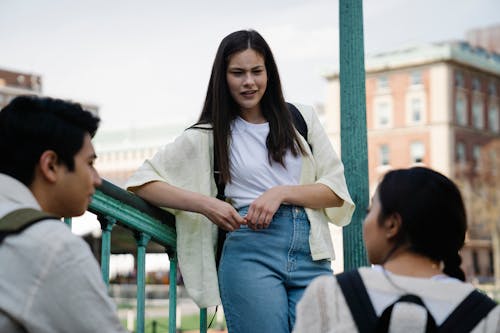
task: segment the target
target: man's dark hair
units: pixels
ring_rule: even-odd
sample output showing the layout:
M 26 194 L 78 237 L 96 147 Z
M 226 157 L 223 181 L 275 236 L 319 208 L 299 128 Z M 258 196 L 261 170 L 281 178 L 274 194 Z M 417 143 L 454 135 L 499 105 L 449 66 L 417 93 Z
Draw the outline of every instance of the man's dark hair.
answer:
M 84 137 L 87 132 L 93 137 L 99 125 L 99 118 L 88 111 L 84 110 L 80 104 L 46 97 L 26 96 L 15 97 L 0 113 L 0 151 L 2 155 L 0 162 L 0 172 L 15 178 L 29 187 L 33 181 L 35 168 L 43 151 L 52 150 L 57 154 L 58 162 L 64 164 L 70 171 L 74 170 L 74 157 L 83 146 Z

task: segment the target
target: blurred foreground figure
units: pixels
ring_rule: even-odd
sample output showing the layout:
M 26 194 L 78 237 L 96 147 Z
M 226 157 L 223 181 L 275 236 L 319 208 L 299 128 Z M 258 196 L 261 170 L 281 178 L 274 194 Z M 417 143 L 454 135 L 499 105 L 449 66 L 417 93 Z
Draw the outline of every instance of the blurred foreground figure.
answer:
M 373 197 L 371 206 L 364 222 L 364 240 L 370 262 L 374 264 L 374 268 L 365 268 L 331 277 L 322 277 L 315 280 L 306 291 L 297 308 L 297 319 L 295 332 L 397 332 L 500 332 L 500 307 L 492 300 L 475 290 L 472 285 L 464 282 L 465 276 L 460 267 L 461 259 L 458 251 L 463 247 L 467 226 L 464 205 L 458 188 L 445 176 L 426 168 L 412 168 L 403 170 L 395 170 L 386 174 Z
M 2 156 L 0 163 L 0 332 L 35 332 L 39 333 L 60 332 L 124 332 L 117 317 L 114 304 L 108 296 L 98 265 L 86 243 L 79 237 L 72 234 L 70 229 L 61 221 L 62 217 L 80 216 L 86 211 L 96 187 L 102 182 L 93 165 L 96 156 L 90 139 L 98 128 L 99 119 L 77 104 L 54 99 L 31 96 L 21 96 L 16 98 L 0 112 L 0 149 Z

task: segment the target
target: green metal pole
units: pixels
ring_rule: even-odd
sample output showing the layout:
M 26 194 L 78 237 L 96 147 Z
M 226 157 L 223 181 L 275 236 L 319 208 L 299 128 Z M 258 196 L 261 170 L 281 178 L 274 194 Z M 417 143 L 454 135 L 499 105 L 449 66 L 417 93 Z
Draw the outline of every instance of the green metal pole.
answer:
M 106 285 L 109 286 L 109 268 L 110 264 L 111 244 L 111 232 L 113 227 L 116 223 L 116 219 L 106 216 L 99 216 L 98 219 L 101 225 L 102 234 L 101 243 L 101 269 L 102 277 Z
M 137 312 L 136 333 L 144 333 L 145 327 L 145 265 L 146 246 L 150 239 L 149 235 L 142 233 L 138 233 L 140 234 L 136 234 L 137 248 Z
M 169 277 L 169 333 L 175 333 L 177 326 L 176 319 L 176 313 L 177 309 L 176 305 L 177 297 L 176 293 L 177 269 L 177 257 L 175 253 L 169 253 L 170 268 Z
M 71 230 L 72 224 L 72 218 L 70 217 L 65 217 L 64 219 L 64 223 L 68 225 Z
M 206 333 L 207 331 L 207 308 L 204 308 L 200 309 L 200 333 Z
M 368 264 L 362 237 L 362 223 L 369 200 L 368 177 L 368 166 L 366 114 L 364 54 L 363 33 L 363 19 L 362 0 L 339 0 L 340 67 L 339 76 L 340 80 L 341 132 L 341 156 L 345 166 L 345 172 L 348 188 L 357 207 L 350 225 L 343 228 L 344 250 L 344 269 L 349 270 Z

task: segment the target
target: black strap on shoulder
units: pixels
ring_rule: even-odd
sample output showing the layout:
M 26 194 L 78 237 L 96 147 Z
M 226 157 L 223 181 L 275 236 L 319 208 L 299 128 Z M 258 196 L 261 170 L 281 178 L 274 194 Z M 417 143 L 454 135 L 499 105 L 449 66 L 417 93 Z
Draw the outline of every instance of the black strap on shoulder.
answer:
M 365 286 L 358 270 L 353 270 L 336 275 L 337 281 L 342 291 L 355 323 L 360 333 L 364 333 L 373 332 L 376 326 L 378 318 L 371 302 Z
M 491 310 L 497 306 L 497 303 L 485 295 L 475 289 L 463 300 L 440 326 L 440 332 L 470 332 L 482 319 L 486 317 Z
M 416 304 L 422 307 L 426 310 L 427 314 L 426 328 L 425 333 L 433 333 L 438 331 L 436 323 L 434 318 L 425 305 L 420 297 L 416 295 L 412 294 L 405 294 L 392 304 L 384 310 L 378 321 L 375 333 L 384 333 L 389 332 L 389 327 L 391 319 L 392 311 L 394 307 L 397 303 L 403 302 Z
M 290 103 L 286 103 L 287 106 L 292 116 L 292 120 L 294 125 L 297 130 L 306 140 L 307 142 L 308 136 L 308 128 L 304 118 L 296 106 Z
M 23 208 L 14 211 L 4 216 L 0 221 L 0 244 L 4 239 L 5 237 L 22 232 L 27 228 L 36 223 L 43 220 L 52 219 L 59 219 L 59 218 L 45 212 L 30 208 Z

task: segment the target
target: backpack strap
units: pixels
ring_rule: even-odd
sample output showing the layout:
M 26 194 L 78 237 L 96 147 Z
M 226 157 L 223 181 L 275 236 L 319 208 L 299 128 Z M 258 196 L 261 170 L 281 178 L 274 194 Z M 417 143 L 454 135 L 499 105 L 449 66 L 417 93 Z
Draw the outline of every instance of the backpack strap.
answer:
M 40 221 L 50 219 L 59 219 L 58 217 L 42 211 L 30 208 L 23 208 L 11 212 L 0 219 L 0 245 L 5 237 L 15 234 L 20 233 L 32 225 Z
M 397 303 L 403 302 L 416 304 L 422 307 L 426 310 L 427 315 L 426 328 L 425 332 L 430 333 L 437 332 L 437 326 L 434 318 L 425 305 L 420 297 L 416 295 L 412 294 L 405 294 L 397 300 L 384 310 L 378 321 L 376 330 L 374 331 L 377 333 L 384 333 L 389 332 L 389 327 L 391 319 L 392 311 L 394 307 Z
M 440 332 L 470 332 L 482 319 L 486 317 L 491 310 L 497 306 L 497 303 L 485 295 L 475 289 L 463 300 L 440 326 Z
M 309 142 L 308 139 L 308 129 L 307 124 L 301 113 L 296 106 L 292 104 L 287 102 L 286 104 L 292 116 L 293 125 L 302 137 L 305 139 L 309 146 L 312 153 L 312 147 Z
M 374 308 L 371 302 L 365 286 L 358 270 L 353 270 L 336 275 L 337 280 L 358 330 L 361 333 L 373 332 L 376 326 L 378 319 Z

